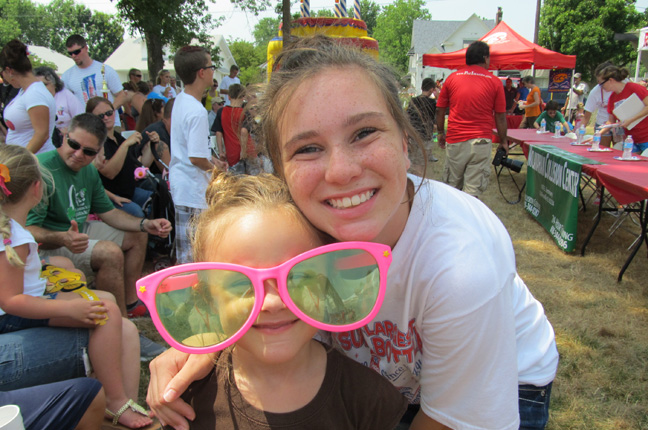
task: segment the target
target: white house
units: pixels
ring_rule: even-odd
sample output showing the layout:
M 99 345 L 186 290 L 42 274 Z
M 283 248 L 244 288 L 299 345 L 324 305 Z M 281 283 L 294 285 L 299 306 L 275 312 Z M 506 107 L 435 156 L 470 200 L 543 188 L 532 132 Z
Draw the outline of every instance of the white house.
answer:
M 409 73 L 411 77 L 411 85 L 418 95 L 421 91 L 420 87 L 423 79 L 429 77 L 436 79 L 443 79 L 455 70 L 422 66 L 423 55 L 456 51 L 465 48 L 473 42 L 478 40 L 495 27 L 495 21 L 482 19 L 473 13 L 466 21 L 435 21 L 415 20 L 413 24 L 412 39 L 412 45 L 409 53 Z
M 143 79 L 148 80 L 148 56 L 145 42 L 143 38 L 131 38 L 124 41 L 107 59 L 106 63 L 115 69 L 123 83 L 128 80 L 128 71 L 132 68 L 136 68 L 142 71 L 143 75 Z M 230 66 L 236 63 L 222 34 L 212 36 L 215 44 L 220 48 L 219 56 L 221 60 L 220 67 L 214 72 L 214 78 L 220 82 L 224 76 L 229 74 Z M 170 70 L 172 75 L 175 75 L 173 62 L 169 60 L 169 55 L 173 54 L 168 46 L 163 49 L 164 55 L 164 69 Z

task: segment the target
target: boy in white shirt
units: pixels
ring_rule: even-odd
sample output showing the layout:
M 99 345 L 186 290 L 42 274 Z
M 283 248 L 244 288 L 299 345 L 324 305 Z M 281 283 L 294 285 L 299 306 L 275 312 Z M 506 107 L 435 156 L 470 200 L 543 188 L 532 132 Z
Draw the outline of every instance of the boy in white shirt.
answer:
M 188 263 L 193 261 L 189 242 L 191 219 L 207 207 L 205 195 L 212 168 L 226 169 L 226 165 L 212 156 L 209 144 L 209 135 L 208 114 L 201 102 L 201 98 L 206 88 L 212 84 L 214 69 L 210 54 L 206 49 L 196 46 L 185 46 L 177 52 L 174 61 L 175 71 L 185 84 L 185 90 L 175 98 L 171 124 L 171 156 L 169 177 L 171 192 L 175 206 L 176 238 L 176 255 L 178 263 Z

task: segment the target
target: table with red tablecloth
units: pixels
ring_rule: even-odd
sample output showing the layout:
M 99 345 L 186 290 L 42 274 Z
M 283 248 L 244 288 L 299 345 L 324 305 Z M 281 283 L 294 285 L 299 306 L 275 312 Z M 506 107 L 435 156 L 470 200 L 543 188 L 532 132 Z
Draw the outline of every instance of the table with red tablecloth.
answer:
M 524 115 L 506 115 L 506 118 L 507 130 L 515 129 L 519 129 L 518 128 L 522 121 L 524 117 Z M 499 143 L 499 137 L 496 131 L 493 133 L 493 137 L 492 139 L 493 143 Z
M 608 192 L 620 205 L 639 204 L 639 209 L 625 209 L 640 213 L 642 232 L 642 237 L 626 262 L 619 275 L 619 282 L 625 270 L 644 241 L 648 245 L 648 239 L 646 235 L 647 226 L 646 201 L 648 197 L 648 158 L 639 156 L 639 161 L 624 161 L 613 158 L 621 156 L 622 152 L 616 149 L 606 152 L 593 152 L 590 146 L 579 146 L 571 145 L 573 139 L 565 137 L 555 138 L 552 133 L 537 134 L 536 130 L 510 129 L 507 134 L 510 143 L 514 142 L 520 144 L 526 157 L 528 157 L 529 146 L 535 144 L 552 145 L 574 154 L 579 155 L 604 164 L 582 164 L 582 171 L 596 181 L 601 187 L 601 193 Z M 597 227 L 600 220 L 602 212 L 619 210 L 616 206 L 605 206 L 604 202 L 606 199 L 602 198 L 599 207 L 599 215 L 588 235 L 582 247 L 581 252 L 584 256 L 585 248 Z

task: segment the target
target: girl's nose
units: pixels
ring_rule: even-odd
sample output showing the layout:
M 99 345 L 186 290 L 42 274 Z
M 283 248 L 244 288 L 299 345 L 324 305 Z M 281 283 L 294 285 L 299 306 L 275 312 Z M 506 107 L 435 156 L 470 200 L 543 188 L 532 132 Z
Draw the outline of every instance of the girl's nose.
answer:
M 272 279 L 264 281 L 265 293 L 263 304 L 261 310 L 268 312 L 277 312 L 285 308 L 285 305 L 282 300 L 279 294 L 276 281 L 277 280 Z
M 328 183 L 345 184 L 350 182 L 355 178 L 360 175 L 362 171 L 361 160 L 361 154 L 358 154 L 346 145 L 342 144 L 343 145 L 335 145 L 330 151 L 330 155 L 326 169 L 325 178 Z

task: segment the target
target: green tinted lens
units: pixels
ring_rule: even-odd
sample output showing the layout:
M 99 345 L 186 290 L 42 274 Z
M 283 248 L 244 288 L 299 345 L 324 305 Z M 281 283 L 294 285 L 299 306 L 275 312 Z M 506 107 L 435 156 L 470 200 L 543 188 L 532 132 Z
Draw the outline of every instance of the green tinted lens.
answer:
M 287 283 L 288 292 L 295 305 L 304 313 L 315 320 L 330 325 L 343 325 L 350 324 L 360 321 L 370 313 L 374 306 L 378 297 L 380 282 L 380 276 L 377 262 L 369 252 L 356 249 L 334 251 L 313 257 L 296 264 L 291 270 L 288 276 Z
M 160 283 L 156 292 L 156 308 L 162 324 L 170 335 L 181 344 L 192 347 L 204 347 L 211 346 L 224 342 L 241 329 L 253 310 L 254 302 L 254 288 L 249 278 L 238 272 L 222 270 L 203 270 L 170 276 Z

